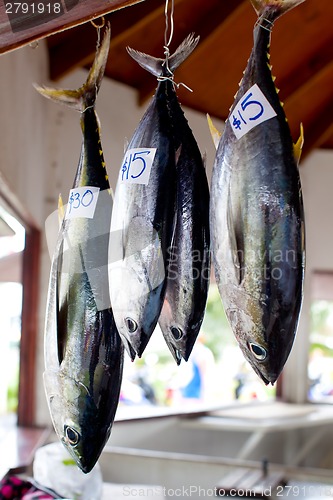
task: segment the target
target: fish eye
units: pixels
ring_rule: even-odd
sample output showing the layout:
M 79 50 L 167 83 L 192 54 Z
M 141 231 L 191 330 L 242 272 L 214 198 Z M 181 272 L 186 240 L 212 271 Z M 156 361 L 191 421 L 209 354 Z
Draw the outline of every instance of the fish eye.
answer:
M 69 426 L 65 426 L 64 431 L 65 429 L 65 435 L 67 440 L 71 446 L 75 446 L 79 443 L 80 439 L 80 435 L 76 430 Z
M 125 320 L 126 326 L 129 332 L 129 333 L 133 333 L 137 330 L 138 326 L 138 325 L 132 318 L 126 317 Z
M 261 361 L 265 360 L 267 356 L 267 352 L 266 349 L 265 349 L 259 345 L 254 343 L 249 343 L 249 346 L 251 351 L 256 358 L 257 360 Z
M 182 330 L 180 328 L 176 327 L 172 327 L 171 330 L 171 332 L 175 340 L 180 340 L 182 338 L 183 334 Z

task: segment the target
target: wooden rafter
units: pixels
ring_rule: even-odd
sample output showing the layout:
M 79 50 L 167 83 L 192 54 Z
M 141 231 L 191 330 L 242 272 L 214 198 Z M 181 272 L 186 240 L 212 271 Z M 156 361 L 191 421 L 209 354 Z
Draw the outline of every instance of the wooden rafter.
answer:
M 61 15 L 56 15 L 57 11 L 54 8 L 55 1 L 45 5 L 42 13 L 32 12 L 32 6 L 38 9 L 38 2 L 30 2 L 30 11 L 26 14 L 21 6 L 23 2 L 12 3 L 11 13 L 8 12 L 7 2 L 0 2 L 0 54 L 15 49 L 39 39 L 99 17 L 115 10 L 123 8 L 144 0 L 79 0 L 70 2 L 63 0 L 59 0 L 61 7 Z M 75 5 L 71 8 L 67 6 L 70 4 Z
M 295 141 L 299 133 L 299 122 L 304 124 L 305 133 L 304 158 L 314 147 L 333 147 L 332 114 L 327 112 L 333 105 L 333 32 L 332 28 L 333 0 L 307 0 L 277 21 L 272 34 L 271 59 L 277 87 L 281 88 L 280 97 L 285 104 L 286 113 Z M 183 105 L 221 119 L 226 119 L 253 44 L 253 27 L 256 20 L 256 15 L 249 0 L 175 0 L 174 23 L 174 33 L 170 48 L 171 53 L 191 31 L 200 37 L 200 43 L 193 53 L 175 72 L 175 82 L 184 82 L 193 90 L 193 94 L 180 87 L 178 91 L 179 99 Z M 157 85 L 156 78 L 138 66 L 125 51 L 128 46 L 159 58 L 163 56 L 165 20 L 165 0 L 111 0 L 102 2 L 97 0 L 60 0 L 63 2 L 79 2 L 80 16 L 74 8 L 69 14 L 77 16 L 75 21 L 64 16 L 56 31 L 66 30 L 48 38 L 51 78 L 57 80 L 78 67 L 89 67 L 93 59 L 97 37 L 95 29 L 84 21 L 101 14 L 101 10 L 111 25 L 111 45 L 105 75 L 137 89 L 140 104 L 152 95 Z M 8 40 L 0 35 L 0 53 L 2 43 L 8 46 Z M 43 35 L 53 32 L 53 28 L 50 23 Z M 73 29 L 65 30 L 75 24 L 82 24 Z M 130 8 L 116 10 L 126 6 Z M 14 43 L 21 43 L 18 38 Z

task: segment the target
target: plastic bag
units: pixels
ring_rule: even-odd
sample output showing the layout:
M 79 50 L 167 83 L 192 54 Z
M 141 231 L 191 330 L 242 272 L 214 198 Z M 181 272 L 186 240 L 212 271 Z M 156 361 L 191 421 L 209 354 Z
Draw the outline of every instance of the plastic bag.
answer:
M 79 469 L 74 461 L 65 448 L 61 443 L 53 443 L 42 447 L 36 451 L 33 467 L 33 475 L 35 480 L 42 485 L 47 487 L 57 492 L 63 498 L 74 500 L 100 500 L 102 496 L 102 476 L 100 468 L 97 463 L 91 473 L 85 474 Z

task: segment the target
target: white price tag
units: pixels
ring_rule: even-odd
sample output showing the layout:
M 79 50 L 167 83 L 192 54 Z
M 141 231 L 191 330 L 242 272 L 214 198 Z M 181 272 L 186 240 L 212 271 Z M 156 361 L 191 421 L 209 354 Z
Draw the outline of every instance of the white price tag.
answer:
M 156 151 L 156 148 L 134 148 L 126 151 L 120 172 L 120 178 L 121 182 L 135 184 L 141 184 L 148 185 L 151 169 L 154 159 Z
M 261 123 L 277 115 L 277 114 L 256 83 L 250 88 L 237 104 L 229 118 L 230 124 L 235 135 L 238 139 L 247 133 L 247 132 Z
M 99 194 L 100 188 L 91 186 L 83 186 L 85 187 L 80 187 L 70 190 L 65 219 L 71 219 L 80 217 L 89 218 L 93 218 Z

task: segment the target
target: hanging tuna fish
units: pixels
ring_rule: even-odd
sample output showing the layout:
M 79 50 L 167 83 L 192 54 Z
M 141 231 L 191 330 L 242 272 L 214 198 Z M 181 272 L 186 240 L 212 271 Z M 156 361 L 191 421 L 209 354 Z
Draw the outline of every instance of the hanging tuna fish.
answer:
M 123 345 L 116 328 L 110 304 L 107 267 L 109 235 L 112 207 L 112 196 L 102 153 L 98 120 L 95 111 L 95 101 L 103 76 L 110 43 L 110 31 L 107 27 L 101 46 L 97 50 L 94 63 L 85 84 L 76 91 L 59 90 L 37 87 L 38 92 L 51 99 L 67 104 L 81 112 L 81 125 L 83 136 L 82 150 L 73 188 L 70 193 L 67 210 L 58 237 L 51 270 L 46 318 L 45 341 L 45 366 L 44 381 L 51 417 L 57 434 L 84 473 L 88 473 L 93 468 L 110 434 L 118 402 L 123 369 Z
M 173 74 L 169 67 L 169 61 L 155 58 L 130 49 L 129 54 L 143 67 L 159 78 L 167 89 L 168 105 L 174 139 L 175 148 L 177 152 L 176 161 L 176 194 L 172 241 L 168 251 L 168 261 L 166 293 L 159 322 L 163 335 L 170 350 L 178 365 L 182 357 L 187 361 L 192 350 L 203 320 L 207 297 L 210 273 L 209 204 L 209 188 L 202 158 L 198 146 L 180 105 L 173 85 Z M 189 47 L 193 50 L 199 40 L 190 35 L 177 50 L 180 58 L 184 52 L 188 56 L 190 52 Z
M 134 359 L 133 350 L 141 356 L 159 319 L 165 295 L 167 268 L 173 235 L 176 195 L 176 188 L 178 165 L 189 178 L 196 167 L 189 164 L 190 148 L 195 146 L 189 132 L 184 130 L 188 126 L 182 113 L 177 107 L 178 103 L 170 76 L 179 65 L 186 59 L 196 46 L 198 41 L 189 36 L 167 60 L 159 59 L 129 49 L 130 55 L 144 67 L 160 79 L 156 92 L 128 146 L 120 172 L 115 195 L 115 201 L 111 227 L 112 231 L 121 231 L 122 251 L 122 260 L 112 264 L 113 258 L 110 258 L 110 295 L 116 323 L 130 356 Z M 193 161 L 196 165 L 202 161 L 198 159 L 199 152 L 195 149 Z M 180 123 L 175 134 L 174 119 L 179 119 Z M 207 201 L 207 195 L 203 186 L 204 200 Z M 192 217 L 191 207 L 187 208 Z M 173 327 L 179 329 L 178 322 Z M 207 234 L 202 239 L 206 242 Z
M 302 144 L 302 134 L 297 145 L 293 146 L 290 130 L 272 78 L 269 60 L 269 51 L 271 31 L 274 22 L 279 16 L 305 0 L 251 0 L 259 18 L 254 29 L 254 46 L 217 150 L 211 185 L 211 220 L 212 248 L 216 278 L 229 322 L 245 357 L 266 384 L 275 382 L 284 366 L 293 344 L 301 307 L 304 269 L 304 223 L 302 197 L 298 167 Z

